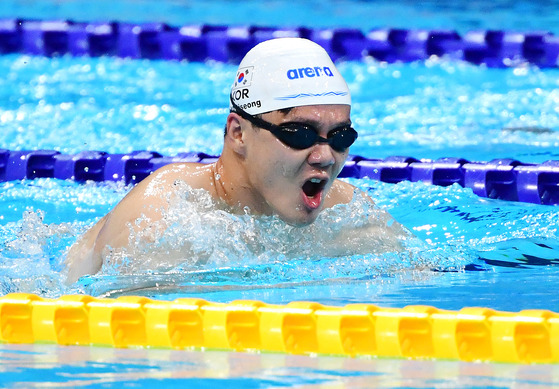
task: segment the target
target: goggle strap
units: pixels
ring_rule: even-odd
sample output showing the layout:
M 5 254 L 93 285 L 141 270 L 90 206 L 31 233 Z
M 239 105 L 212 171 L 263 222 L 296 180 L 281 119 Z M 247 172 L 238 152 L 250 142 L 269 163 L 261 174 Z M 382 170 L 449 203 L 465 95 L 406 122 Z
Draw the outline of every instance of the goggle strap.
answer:
M 247 120 L 258 127 L 263 128 L 270 131 L 277 131 L 276 126 L 261 119 L 256 116 L 249 114 L 238 106 L 234 101 L 231 94 L 230 99 L 232 106 L 232 112 L 239 114 L 243 118 Z

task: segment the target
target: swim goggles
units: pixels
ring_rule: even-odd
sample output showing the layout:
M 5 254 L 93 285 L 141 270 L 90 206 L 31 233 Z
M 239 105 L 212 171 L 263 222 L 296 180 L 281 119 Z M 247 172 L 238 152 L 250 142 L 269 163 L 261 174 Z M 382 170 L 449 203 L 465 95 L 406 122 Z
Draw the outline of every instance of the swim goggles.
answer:
M 300 123 L 285 123 L 280 125 L 276 125 L 249 114 L 243 110 L 233 101 L 232 96 L 230 96 L 232 107 L 231 111 L 236 113 L 256 126 L 269 131 L 284 144 L 294 149 L 301 150 L 309 148 L 317 143 L 328 143 L 332 149 L 339 152 L 343 152 L 353 144 L 358 136 L 357 131 L 350 126 L 346 125 L 333 129 L 327 134 L 327 138 L 320 137 L 316 128 L 311 125 Z

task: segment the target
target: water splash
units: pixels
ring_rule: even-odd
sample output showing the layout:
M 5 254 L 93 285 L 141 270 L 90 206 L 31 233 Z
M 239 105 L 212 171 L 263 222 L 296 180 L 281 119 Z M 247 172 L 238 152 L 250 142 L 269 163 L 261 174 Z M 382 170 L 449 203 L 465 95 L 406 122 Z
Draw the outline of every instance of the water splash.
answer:
M 101 273 L 81 279 L 80 285 L 90 294 L 136 293 L 140 290 L 154 288 L 160 290 L 170 285 L 175 291 L 181 288 L 195 289 L 247 287 L 308 283 L 338 282 L 342 280 L 371 279 L 387 274 L 437 269 L 458 270 L 475 260 L 476 256 L 468 247 L 429 244 L 406 233 L 399 234 L 402 247 L 390 246 L 393 241 L 386 239 L 386 232 L 394 234 L 398 225 L 389 226 L 391 219 L 386 219 L 383 211 L 357 194 L 348 205 L 340 205 L 324 211 L 313 224 L 305 227 L 292 227 L 275 216 L 255 216 L 248 213 L 233 214 L 214 201 L 207 192 L 184 186 L 179 192 L 181 196 L 172 199 L 168 210 L 163 217 L 166 228 L 152 227 L 131 235 L 131 248 L 114 251 L 105 261 Z M 152 234 L 158 230 L 155 240 Z
M 256 288 L 291 290 L 298 285 L 322 285 L 327 288 L 340 283 L 365 281 L 380 285 L 395 277 L 402 280 L 422 280 L 437 276 L 437 272 L 461 272 L 471 265 L 495 271 L 512 267 L 554 264 L 559 250 L 557 243 L 559 220 L 556 207 L 522 204 L 477 198 L 470 190 L 455 186 L 445 188 L 415 183 L 386 184 L 365 179 L 349 181 L 365 191 L 377 202 L 377 209 L 357 196 L 347 205 L 338 206 L 323 212 L 314 224 L 301 228 L 292 227 L 273 216 L 255 217 L 247 213 L 231 214 L 202 191 L 181 191 L 181 201 L 174 202 L 166 215 L 169 228 L 151 244 L 143 240 L 141 233 L 131 237 L 137 244 L 133 250 L 119 253 L 107 261 L 100 274 L 84 277 L 73 286 L 64 286 L 64 261 L 67 250 L 75 240 L 127 192 L 124 188 L 104 184 L 70 185 L 63 181 L 46 179 L 4 189 L 9 202 L 22 202 L 25 197 L 33 205 L 22 212 L 19 220 L 13 214 L 0 228 L 0 293 L 27 292 L 54 297 L 69 293 L 86 293 L 94 295 L 111 295 L 155 292 L 170 295 L 183 292 L 209 293 L 217 290 L 244 291 Z M 403 238 L 404 251 L 383 250 L 381 241 L 373 234 L 365 235 L 369 239 L 350 239 L 334 242 L 348 230 L 366 231 L 366 226 L 379 218 L 379 208 L 386 209 L 418 238 Z M 55 208 L 51 199 L 69 196 Z M 35 191 L 41 192 L 40 201 L 36 201 Z
M 45 214 L 40 210 L 35 211 L 30 207 L 23 214 L 21 221 L 16 223 L 9 223 L 2 229 L 15 231 L 0 247 L 0 290 L 3 294 L 13 292 L 22 292 L 33 293 L 45 296 L 56 297 L 64 293 L 66 289 L 63 282 L 63 276 L 60 271 L 63 265 L 61 256 L 52 256 L 51 253 L 58 252 L 69 244 L 76 233 L 76 226 L 70 223 L 52 224 L 47 224 L 43 222 Z
M 476 253 L 488 263 L 506 267 L 555 264 L 559 255 L 559 210 L 554 206 L 540 205 L 496 200 L 478 197 L 469 189 L 460 187 L 456 184 L 448 187 L 439 187 L 421 183 L 403 182 L 396 185 L 377 183 L 367 180 L 355 180 L 351 182 L 366 190 L 373 191 L 377 201 L 401 222 L 410 227 L 419 238 L 434 245 L 451 245 L 474 248 Z M 413 207 L 413 212 L 408 211 Z

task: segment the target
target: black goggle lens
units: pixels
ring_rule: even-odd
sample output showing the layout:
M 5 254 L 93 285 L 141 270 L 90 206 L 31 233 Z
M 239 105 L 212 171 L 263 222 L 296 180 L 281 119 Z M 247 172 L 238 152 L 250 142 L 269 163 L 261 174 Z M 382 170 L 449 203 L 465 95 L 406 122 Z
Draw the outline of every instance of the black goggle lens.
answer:
M 279 126 L 271 132 L 282 142 L 288 146 L 300 150 L 309 148 L 318 143 L 328 143 L 335 151 L 342 152 L 351 146 L 357 138 L 357 133 L 352 127 L 348 126 L 332 130 L 326 138 L 320 137 L 315 129 L 309 126 L 302 124 L 287 124 Z

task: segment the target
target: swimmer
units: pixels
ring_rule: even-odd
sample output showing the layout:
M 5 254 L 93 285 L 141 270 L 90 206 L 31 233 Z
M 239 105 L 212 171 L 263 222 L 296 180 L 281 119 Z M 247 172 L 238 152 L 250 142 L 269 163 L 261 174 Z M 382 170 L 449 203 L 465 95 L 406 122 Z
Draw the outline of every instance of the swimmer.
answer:
M 226 120 L 223 150 L 218 160 L 214 164 L 175 163 L 160 168 L 135 186 L 112 211 L 102 218 L 71 247 L 67 256 L 68 282 L 74 282 L 83 275 L 97 273 L 112 250 L 129 247 L 131 232 L 140 232 L 154 241 L 165 231 L 165 213 L 169 208 L 169 194 L 184 188 L 184 183 L 193 188 L 207 191 L 213 199 L 226 205 L 229 212 L 259 215 L 275 215 L 293 227 L 310 225 L 324 209 L 350 202 L 355 195 L 368 197 L 350 184 L 337 179 L 348 155 L 350 147 L 358 137 L 350 119 L 351 98 L 347 84 L 324 49 L 311 41 L 300 38 L 279 38 L 260 43 L 247 53 L 239 65 L 229 98 L 230 110 Z M 383 214 L 378 223 L 360 231 L 343 231 L 339 239 L 381 241 L 386 252 L 401 249 L 400 240 L 407 232 L 385 212 L 378 210 Z

